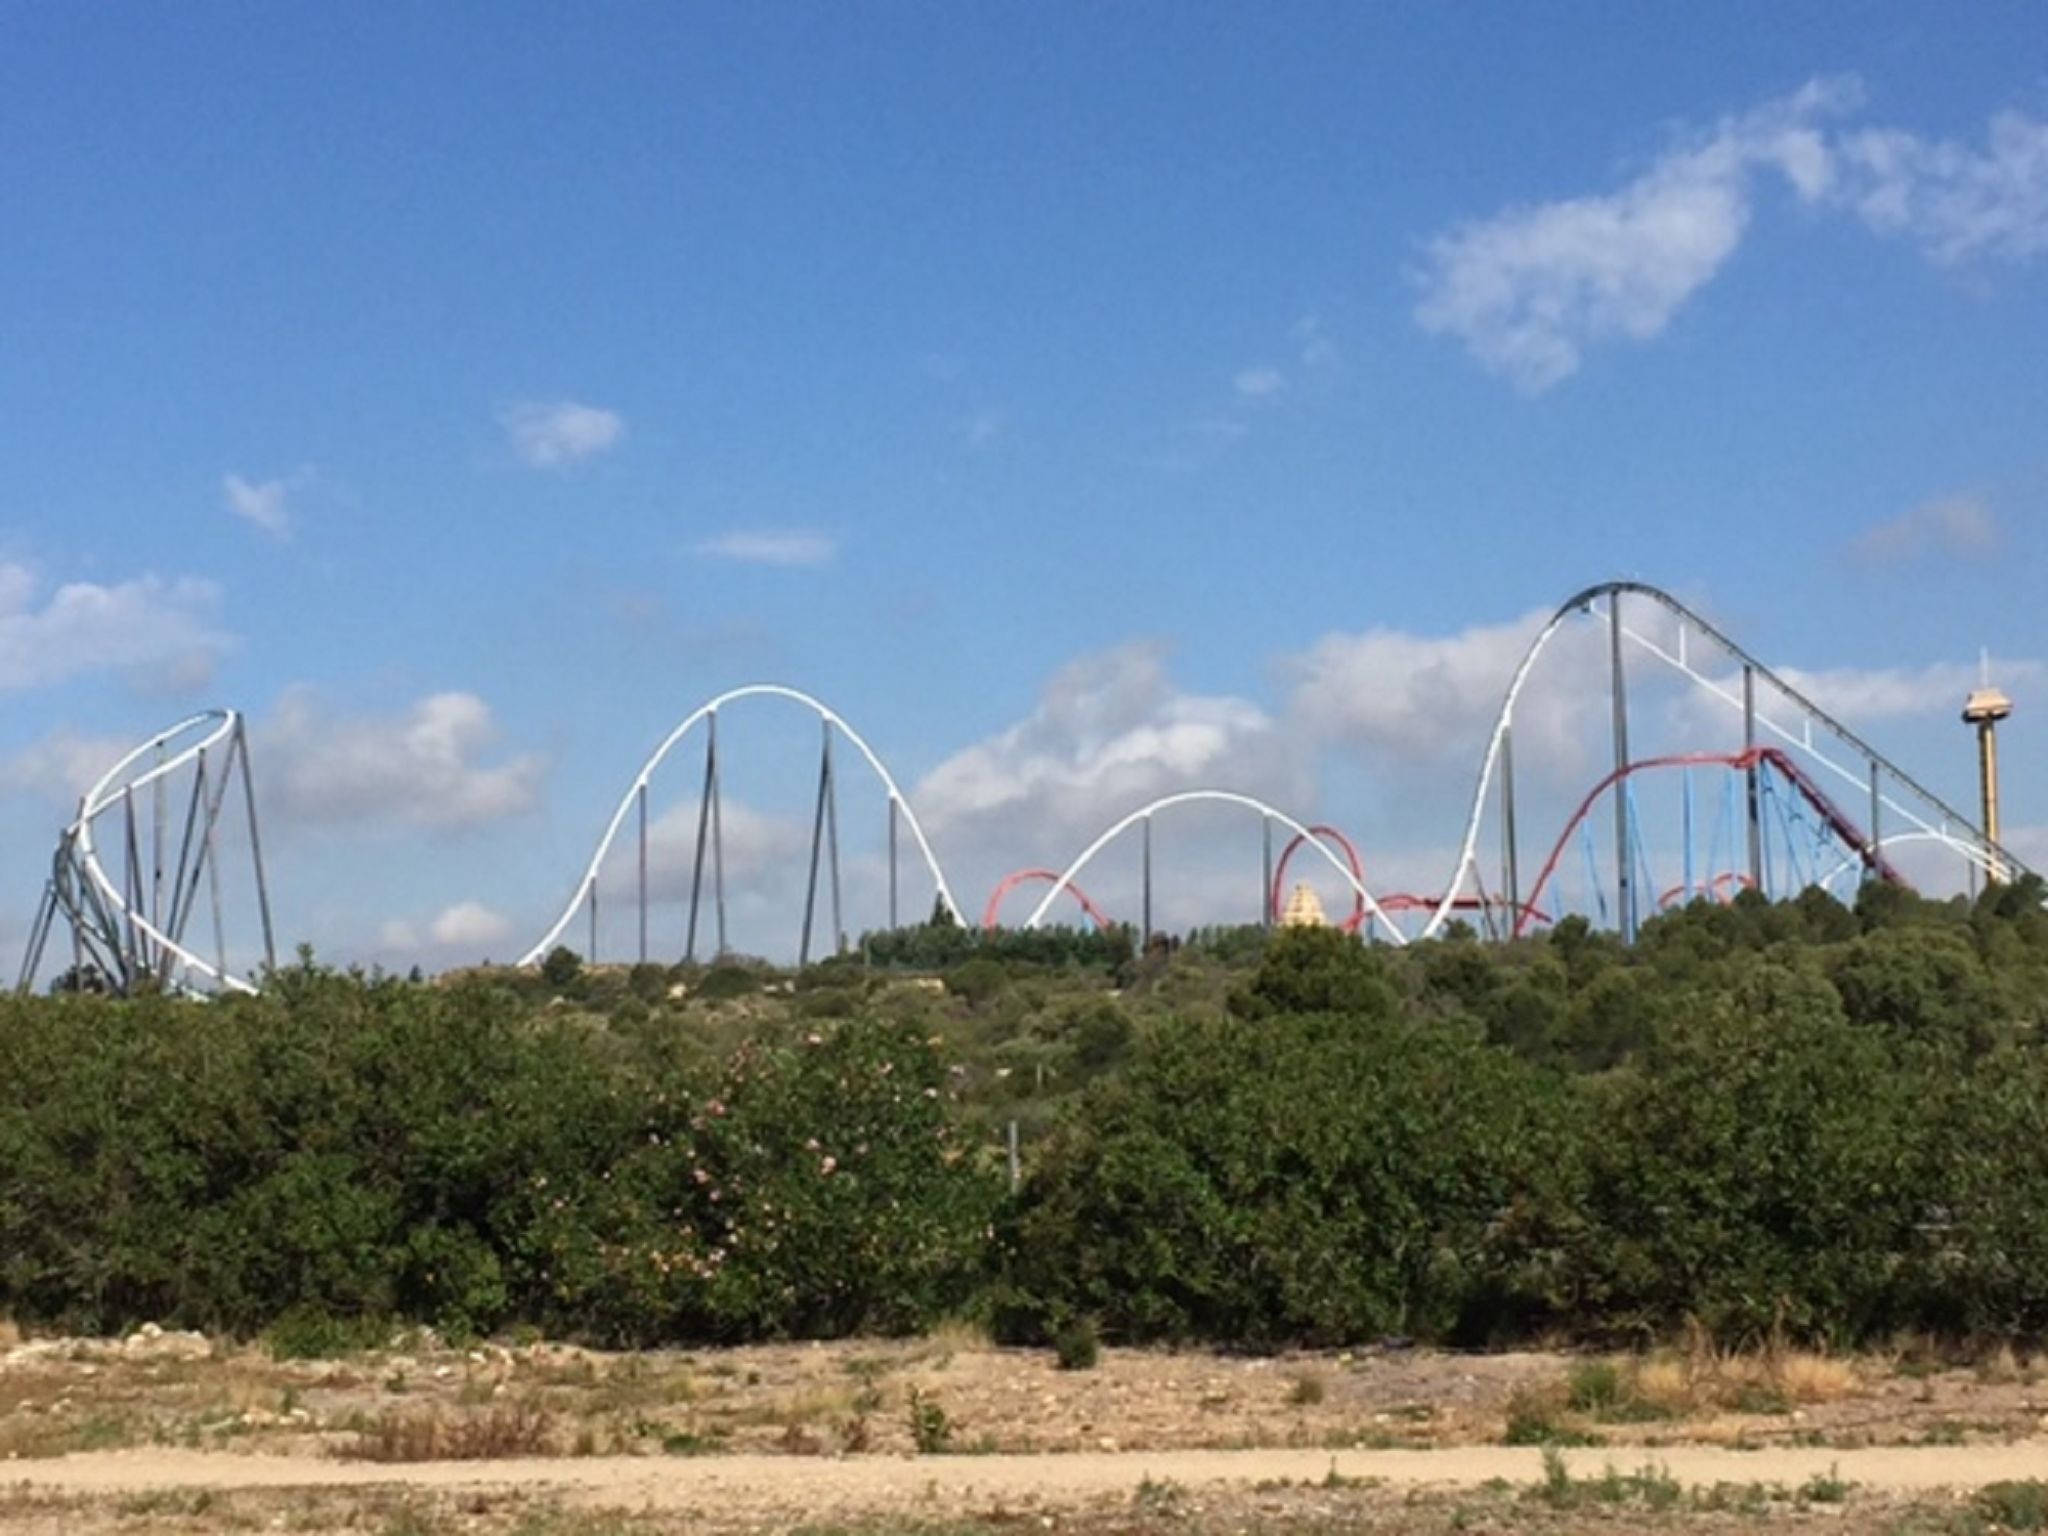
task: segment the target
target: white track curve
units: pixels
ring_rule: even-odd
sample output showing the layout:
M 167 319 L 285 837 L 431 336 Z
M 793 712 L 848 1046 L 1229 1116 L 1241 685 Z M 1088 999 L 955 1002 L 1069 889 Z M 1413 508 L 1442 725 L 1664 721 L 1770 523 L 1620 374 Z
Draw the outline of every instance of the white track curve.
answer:
M 1533 639 L 1511 679 L 1484 755 L 1457 862 L 1439 904 L 1422 931 L 1424 939 L 1437 935 L 1469 877 L 1477 894 L 1477 847 L 1492 783 L 1516 703 L 1539 656 L 1570 615 L 1593 611 L 1593 604 L 1604 597 L 1611 605 L 1620 594 L 1640 596 L 1658 604 L 1757 676 L 1807 718 L 1806 734 L 1795 735 L 1759 710 L 1755 722 L 1819 765 L 1855 785 L 1867 782 L 1814 747 L 1810 725 L 1817 720 L 1831 733 L 1944 818 L 1939 828 L 1894 798 L 1882 796 L 1882 804 L 1926 835 L 1946 842 L 1959 841 L 1946 830 L 1949 822 L 1969 830 L 1982 849 L 1981 859 L 1999 861 L 2006 870 L 2023 871 L 2027 867 L 2002 848 L 1995 849 L 1965 817 L 1907 775 L 1704 618 L 1663 590 L 1641 582 L 1617 581 L 1586 588 L 1561 604 Z M 1715 680 L 1695 670 L 1684 655 L 1683 628 L 1677 656 L 1651 638 L 1622 625 L 1622 636 L 1739 710 L 1742 701 Z
M 1037 928 L 1060 894 L 1074 882 L 1082 871 L 1114 838 L 1156 813 L 1185 803 L 1206 802 L 1239 805 L 1281 823 L 1313 846 L 1364 902 L 1370 917 L 1381 923 L 1395 944 L 1406 944 L 1406 938 L 1381 908 L 1374 896 L 1339 857 L 1308 826 L 1270 804 L 1240 792 L 1211 789 L 1197 789 L 1162 796 L 1123 817 L 1090 843 L 1056 881 L 1022 926 L 1027 930 Z M 1262 904 L 1271 902 L 1270 891 L 1262 894 Z
M 156 734 L 123 756 L 86 792 L 71 832 L 77 865 L 121 918 L 184 966 L 228 990 L 254 995 L 257 989 L 244 980 L 226 973 L 174 940 L 135 909 L 101 865 L 92 834 L 96 818 L 134 794 L 199 759 L 215 747 L 233 740 L 241 724 L 241 715 L 230 708 L 198 713 Z M 137 761 L 183 735 L 212 721 L 214 727 L 197 741 L 131 779 L 125 775 Z
M 891 802 L 899 808 L 947 910 L 964 928 L 965 920 L 910 803 L 880 758 L 845 719 L 812 695 L 781 684 L 750 684 L 722 693 L 690 714 L 670 732 L 635 776 L 610 821 L 583 876 L 558 920 L 518 963 L 523 966 L 537 964 L 565 932 L 597 881 L 598 873 L 634 803 L 662 762 L 689 731 L 730 703 L 752 697 L 771 697 L 792 701 L 812 711 L 819 719 L 838 730 L 853 744 L 884 787 Z

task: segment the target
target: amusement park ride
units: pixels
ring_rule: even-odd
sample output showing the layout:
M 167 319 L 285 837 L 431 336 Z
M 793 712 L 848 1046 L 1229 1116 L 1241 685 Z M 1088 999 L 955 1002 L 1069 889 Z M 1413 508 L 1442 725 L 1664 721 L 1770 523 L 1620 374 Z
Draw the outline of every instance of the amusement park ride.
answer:
M 1042 927 L 1063 895 L 1100 928 L 1115 921 L 1078 883 L 1096 857 L 1130 830 L 1140 835 L 1137 932 L 1154 933 L 1153 822 L 1184 805 L 1228 806 L 1260 818 L 1260 918 L 1282 920 L 1292 861 L 1306 855 L 1341 881 L 1350 905 L 1339 926 L 1395 945 L 1437 936 L 1456 918 L 1493 938 L 1524 936 L 1562 911 L 1561 874 L 1576 845 L 1585 860 L 1584 914 L 1632 939 L 1646 914 L 1693 899 L 1729 900 L 1742 888 L 1777 897 L 1810 886 L 1833 888 L 1846 876 L 1905 884 L 1897 850 L 1923 844 L 1958 861 L 1972 886 L 2028 872 L 1998 841 L 1996 727 L 2013 706 L 1986 678 L 1962 713 L 1978 733 L 1982 821 L 1975 825 L 1704 618 L 1659 588 L 1615 581 L 1574 593 L 1537 632 L 1509 681 L 1484 752 L 1451 876 L 1431 894 L 1373 891 L 1359 849 L 1335 826 L 1308 823 L 1235 788 L 1191 788 L 1158 798 L 1119 818 L 1062 868 L 1028 866 L 999 881 L 980 916 L 984 928 L 998 927 L 1006 899 L 1025 884 L 1047 886 L 1022 926 Z M 253 991 L 257 982 L 229 967 L 228 912 L 259 927 L 262 965 L 275 965 L 274 941 L 244 720 L 230 710 L 184 720 L 130 751 L 92 786 L 59 840 L 20 976 L 22 990 L 34 987 L 59 926 L 68 931 L 69 983 L 128 993 L 144 986 L 192 992 Z M 728 953 L 728 887 L 719 720 L 733 705 L 768 699 L 809 712 L 821 727 L 797 960 L 846 948 L 836 750 L 843 740 L 880 784 L 885 797 L 887 925 L 900 926 L 900 848 L 906 833 L 930 880 L 936 910 L 966 920 L 911 803 L 868 742 L 825 703 L 793 688 L 762 683 L 722 693 L 680 721 L 633 777 L 557 919 L 520 958 L 530 966 L 572 936 L 597 960 L 601 885 L 621 862 L 633 934 L 629 958 L 650 960 L 650 784 L 693 734 L 702 741 L 681 958 Z M 1517 713 L 1539 660 L 1569 623 L 1587 616 L 1603 627 L 1612 766 L 1578 803 L 1525 886 L 1515 763 Z M 1740 747 L 1631 756 L 1629 648 L 1725 707 L 1740 723 Z M 1679 879 L 1656 879 L 1637 798 L 1639 784 L 1679 780 Z M 1718 779 L 1720 813 L 1703 850 L 1697 830 L 1699 778 Z M 1479 851 L 1490 810 L 1500 841 L 1490 878 Z M 1603 809 L 1612 810 L 1611 842 L 1600 850 L 1594 833 Z M 204 890 L 209 944 L 190 933 Z

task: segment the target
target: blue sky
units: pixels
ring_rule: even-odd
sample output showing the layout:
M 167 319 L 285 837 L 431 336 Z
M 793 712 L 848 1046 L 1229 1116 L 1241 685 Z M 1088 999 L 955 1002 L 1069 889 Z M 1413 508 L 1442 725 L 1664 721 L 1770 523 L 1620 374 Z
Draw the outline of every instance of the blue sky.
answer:
M 1146 795 L 1199 784 L 1253 788 L 1357 831 L 1372 864 L 1417 885 L 1448 865 L 1498 694 L 1538 615 L 1576 587 L 1621 574 L 1668 586 L 1814 688 L 1941 792 L 1967 802 L 1972 762 L 1954 710 L 1985 646 L 2019 706 L 2006 742 L 2014 843 L 2048 858 L 2043 578 L 2048 575 L 2048 80 L 2036 7 L 1207 6 L 196 6 L 0 7 L 0 480 L 1 896 L 25 926 L 65 796 L 120 746 L 206 702 L 249 713 L 286 931 L 339 958 L 436 964 L 519 951 L 561 905 L 634 767 L 677 719 L 726 686 L 775 679 L 818 693 L 866 733 L 920 805 L 966 906 L 1009 867 L 1058 862 Z M 789 948 L 814 724 L 763 706 L 726 784 L 756 836 L 751 948 Z M 1563 804 L 1605 748 L 1591 727 L 1553 774 Z M 1185 918 L 1205 914 L 1197 821 L 1184 836 Z M 848 819 L 872 831 L 881 811 L 847 775 Z M 657 805 L 686 821 L 694 786 L 681 771 Z M 1587 667 L 1556 689 L 1598 697 Z

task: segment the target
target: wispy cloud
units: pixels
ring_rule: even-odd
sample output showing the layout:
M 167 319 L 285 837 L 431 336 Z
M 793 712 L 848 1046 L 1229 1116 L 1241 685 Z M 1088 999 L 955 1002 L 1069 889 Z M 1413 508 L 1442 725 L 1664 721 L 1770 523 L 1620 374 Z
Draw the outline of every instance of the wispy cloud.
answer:
M 499 734 L 490 706 L 473 693 L 449 692 L 422 697 L 402 714 L 347 718 L 330 713 L 311 689 L 299 686 L 285 693 L 273 718 L 259 728 L 256 748 L 265 788 L 291 822 L 334 826 L 410 825 L 444 830 L 475 826 L 521 813 L 535 805 L 547 764 L 539 754 L 523 753 L 495 762 L 482 761 Z
M 289 503 L 290 485 L 283 478 L 252 482 L 231 471 L 223 477 L 222 486 L 226 509 L 275 539 L 284 540 L 290 536 L 293 520 Z
M 116 672 L 144 691 L 182 693 L 205 685 L 231 641 L 213 625 L 220 590 L 210 581 L 191 578 L 167 580 L 151 575 L 111 584 L 68 582 L 45 595 L 35 570 L 17 563 L 0 562 L 0 692 L 46 686 L 93 672 Z
M 1890 519 L 1870 527 L 1854 540 L 1851 551 L 1860 559 L 1873 563 L 1900 563 L 1930 554 L 1963 557 L 1982 557 L 1997 549 L 2001 532 L 1992 510 L 1980 496 L 1954 495 L 1927 500 Z
M 1278 395 L 1286 386 L 1285 376 L 1280 369 L 1265 364 L 1241 369 L 1233 378 L 1233 388 L 1239 397 L 1247 399 L 1263 399 Z
M 1981 255 L 2021 261 L 2048 251 L 2048 122 L 2009 111 L 1992 117 L 1981 152 L 1950 141 L 1930 141 L 1900 130 L 1870 129 L 1843 136 L 1839 145 L 1840 176 L 1837 197 L 1877 233 L 1911 238 L 1937 263 L 1953 264 Z
M 836 538 L 820 531 L 797 529 L 753 529 L 730 531 L 696 545 L 696 553 L 702 557 L 751 564 L 786 567 L 815 567 L 829 564 L 837 557 L 838 545 Z
M 519 402 L 502 413 L 501 420 L 514 451 L 529 467 L 548 469 L 564 467 L 614 448 L 625 437 L 625 420 L 614 411 L 566 400 L 553 402 Z
M 1847 77 L 1822 80 L 1679 142 L 1618 191 L 1519 207 L 1462 225 L 1430 242 L 1421 271 L 1417 320 L 1426 330 L 1460 339 L 1479 363 L 1529 393 L 1542 392 L 1578 371 L 1587 349 L 1606 342 L 1653 340 L 1736 253 L 1752 220 L 1759 173 L 1775 172 L 1807 206 L 1851 211 L 1875 232 L 1913 238 L 1934 261 L 1952 264 L 1981 254 L 2020 259 L 2048 251 L 2048 123 L 2011 112 L 1994 117 L 1982 152 L 1893 129 L 1840 130 L 1829 123 L 1861 105 L 1861 86 Z

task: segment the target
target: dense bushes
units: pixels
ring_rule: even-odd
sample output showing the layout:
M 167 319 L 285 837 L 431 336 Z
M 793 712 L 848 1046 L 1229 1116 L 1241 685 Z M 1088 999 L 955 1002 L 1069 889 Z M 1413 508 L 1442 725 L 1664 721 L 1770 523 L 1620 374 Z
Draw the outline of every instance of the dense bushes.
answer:
M 1782 1332 L 1849 1343 L 1908 1329 L 1955 1335 L 2048 1335 L 2048 926 L 2034 889 L 1941 905 L 1871 888 L 1852 909 L 1813 896 L 1774 908 L 1752 898 L 1658 916 L 1630 948 L 1577 922 L 1509 947 L 1453 939 L 1393 952 L 1317 929 L 1100 959 L 1049 944 L 1043 966 L 938 925 L 918 932 L 947 952 L 944 986 L 838 959 L 786 980 L 752 963 L 673 973 L 557 964 L 555 980 L 497 972 L 425 987 L 293 967 L 256 999 L 115 1001 L 78 995 L 0 1003 L 0 1310 L 28 1322 L 112 1330 L 146 1318 L 318 1340 L 357 1320 L 408 1319 L 477 1331 L 518 1324 L 616 1344 L 913 1329 L 954 1311 L 985 1307 L 1005 1332 L 1034 1338 L 1199 1339 L 1254 1345 L 1408 1336 L 1490 1343 L 1551 1331 L 1606 1338 L 1663 1334 L 1696 1321 L 1732 1340 Z M 1024 1186 L 1005 1200 L 998 1149 L 1005 1120 L 1027 1128 Z
M 27 1320 L 109 1330 L 147 1319 L 250 1332 L 287 1313 L 410 1318 L 481 1330 L 518 1322 L 611 1342 L 913 1329 L 959 1304 L 971 1283 L 997 1186 L 960 1147 L 947 1121 L 940 1062 L 925 1040 L 882 1022 L 856 1021 L 783 1047 L 749 1046 L 709 1071 L 574 1018 L 536 1015 L 485 982 L 438 988 L 360 982 L 304 968 L 283 974 L 261 999 L 13 1002 L 0 1006 L 0 1308 Z

